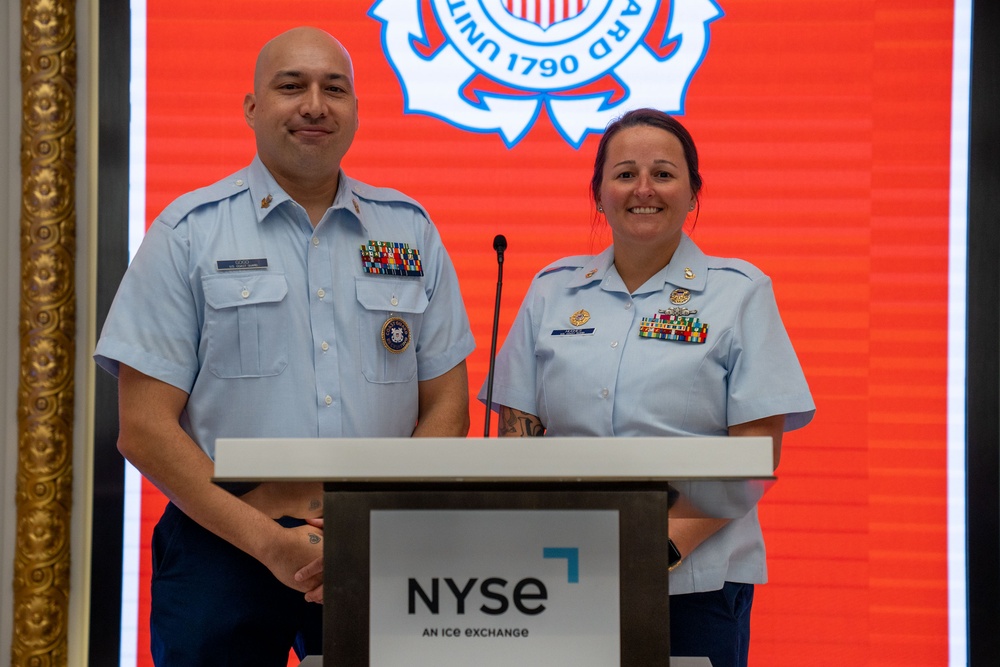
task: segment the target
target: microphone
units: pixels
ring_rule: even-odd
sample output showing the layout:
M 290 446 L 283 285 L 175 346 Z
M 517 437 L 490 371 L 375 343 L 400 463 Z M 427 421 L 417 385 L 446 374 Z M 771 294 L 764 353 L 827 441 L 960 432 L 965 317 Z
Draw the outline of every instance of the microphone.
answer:
M 501 300 L 504 253 L 507 247 L 507 239 L 502 235 L 496 235 L 493 241 L 493 248 L 497 254 L 498 274 L 495 301 L 487 383 L 485 424 L 484 429 L 484 437 L 488 438 L 490 434 L 490 420 L 492 409 L 493 380 L 495 363 L 499 316 Z
M 496 235 L 493 241 L 493 247 L 497 254 L 497 258 L 498 264 L 502 265 L 504 260 L 504 252 L 507 247 L 507 239 L 502 235 Z

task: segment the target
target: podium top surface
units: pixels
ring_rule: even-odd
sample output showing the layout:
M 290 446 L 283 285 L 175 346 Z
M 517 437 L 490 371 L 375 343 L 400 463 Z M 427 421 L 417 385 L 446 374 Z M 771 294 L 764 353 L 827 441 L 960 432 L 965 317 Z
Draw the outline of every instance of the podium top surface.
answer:
M 703 480 L 770 479 L 773 475 L 772 441 L 769 437 L 663 437 L 655 438 L 440 438 L 218 439 L 216 443 L 215 481 L 434 482 L 546 482 L 553 481 L 624 482 Z

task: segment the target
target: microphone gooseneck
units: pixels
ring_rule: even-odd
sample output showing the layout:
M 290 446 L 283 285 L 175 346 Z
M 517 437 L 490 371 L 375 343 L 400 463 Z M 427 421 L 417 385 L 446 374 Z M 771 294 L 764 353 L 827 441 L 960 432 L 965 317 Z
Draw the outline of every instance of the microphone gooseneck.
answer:
M 486 400 L 486 409 L 484 429 L 484 437 L 488 438 L 490 434 L 490 420 L 492 409 L 492 402 L 493 382 L 495 363 L 499 316 L 501 300 L 504 254 L 507 247 L 507 239 L 502 235 L 496 235 L 493 241 L 493 248 L 497 254 L 498 276 L 496 290 L 488 373 Z

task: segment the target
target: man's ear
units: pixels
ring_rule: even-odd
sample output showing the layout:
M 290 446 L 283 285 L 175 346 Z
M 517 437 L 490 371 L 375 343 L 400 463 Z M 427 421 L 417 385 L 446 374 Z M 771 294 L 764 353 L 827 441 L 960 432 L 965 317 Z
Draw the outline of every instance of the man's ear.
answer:
M 254 126 L 254 117 L 256 104 L 255 95 L 252 93 L 246 93 L 243 103 L 244 115 L 245 121 L 252 130 Z

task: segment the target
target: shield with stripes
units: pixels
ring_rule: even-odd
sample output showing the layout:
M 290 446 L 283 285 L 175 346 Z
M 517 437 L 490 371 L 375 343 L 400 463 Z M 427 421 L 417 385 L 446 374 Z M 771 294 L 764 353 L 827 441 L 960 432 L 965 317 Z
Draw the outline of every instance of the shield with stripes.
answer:
M 587 6 L 589 0 L 497 0 L 502 4 L 506 11 L 515 17 L 538 25 L 544 30 L 557 23 L 571 19 L 582 13 Z

